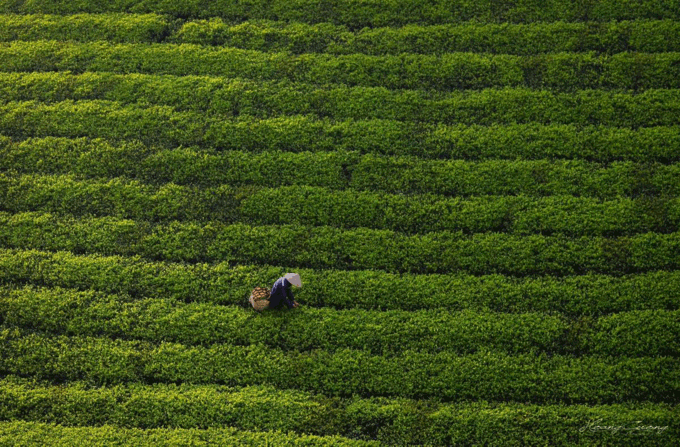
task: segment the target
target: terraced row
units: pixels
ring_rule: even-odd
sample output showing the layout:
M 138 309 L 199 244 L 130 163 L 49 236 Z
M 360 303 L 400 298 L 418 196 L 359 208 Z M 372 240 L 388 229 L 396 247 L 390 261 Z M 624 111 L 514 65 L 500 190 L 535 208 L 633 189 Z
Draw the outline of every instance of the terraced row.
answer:
M 125 104 L 149 104 L 170 106 L 177 110 L 199 111 L 231 117 L 245 115 L 260 118 L 273 118 L 282 115 L 306 114 L 337 119 L 367 120 L 374 119 L 424 122 L 489 125 L 496 124 L 576 124 L 581 126 L 596 125 L 627 127 L 671 126 L 680 124 L 680 90 L 649 90 L 636 94 L 624 91 L 587 90 L 565 93 L 520 88 L 488 89 L 480 91 L 460 91 L 437 94 L 420 90 L 393 91 L 380 87 L 347 87 L 339 85 L 319 86 L 281 81 L 258 81 L 213 77 L 99 73 L 59 73 L 0 73 L 0 99 L 3 103 L 33 100 L 43 102 L 98 100 L 115 101 Z
M 680 52 L 654 53 L 619 53 L 612 55 L 597 55 L 593 53 L 561 53 L 529 56 L 493 55 L 474 53 L 449 53 L 441 55 L 402 54 L 394 56 L 308 54 L 292 55 L 288 52 L 270 53 L 232 48 L 210 47 L 188 44 L 117 44 L 106 42 L 77 43 L 58 41 L 0 42 L 0 72 L 23 72 L 70 71 L 77 73 L 92 71 L 178 75 L 205 75 L 247 78 L 257 80 L 272 80 L 285 79 L 295 82 L 319 84 L 345 84 L 349 86 L 376 86 L 392 89 L 430 89 L 443 91 L 500 87 L 546 88 L 567 91 L 587 89 L 644 89 L 680 88 Z
M 662 126 L 636 129 L 598 126 L 524 124 L 482 126 L 449 125 L 381 120 L 334 120 L 309 116 L 288 116 L 261 120 L 247 115 L 238 117 L 211 116 L 195 111 L 178 112 L 167 106 L 150 106 L 104 101 L 66 101 L 48 104 L 31 101 L 0 104 L 0 133 L 16 139 L 33 137 L 104 138 L 115 140 L 139 140 L 146 144 L 166 148 L 195 145 L 220 151 L 235 150 L 255 153 L 280 150 L 291 152 L 334 152 L 355 151 L 363 154 L 404 155 L 425 159 L 441 159 L 458 158 L 471 160 L 488 159 L 575 159 L 607 162 L 621 160 L 647 162 L 674 162 L 680 160 L 680 126 Z
M 308 305 L 317 307 L 396 310 L 445 309 L 452 311 L 469 310 L 479 312 L 546 313 L 557 312 L 572 318 L 599 316 L 620 312 L 680 309 L 680 272 L 659 271 L 619 277 L 600 275 L 570 276 L 559 278 L 549 276 L 520 278 L 497 275 L 474 276 L 461 274 L 437 275 L 392 274 L 378 271 L 317 270 L 297 269 L 306 285 L 296 293 L 296 298 Z M 183 302 L 230 304 L 243 304 L 254 286 L 268 287 L 285 272 L 283 268 L 263 265 L 242 265 L 230 267 L 228 263 L 192 264 L 147 261 L 137 256 L 130 257 L 93 255 L 75 255 L 70 252 L 49 252 L 34 250 L 0 249 L 0 281 L 6 285 L 32 284 L 99 291 L 129 296 L 138 299 L 162 297 Z
M 326 0 L 321 6 L 317 0 L 257 0 L 235 3 L 220 2 L 207 4 L 193 0 L 181 0 L 170 2 L 162 0 L 114 0 L 104 3 L 93 0 L 83 0 L 75 2 L 68 0 L 35 0 L 29 1 L 1 0 L 0 12 L 29 14 L 42 13 L 58 14 L 124 12 L 129 13 L 159 13 L 181 18 L 205 18 L 220 17 L 226 20 L 238 22 L 246 20 L 263 19 L 311 23 L 327 22 L 344 25 L 352 29 L 367 27 L 398 26 L 410 23 L 438 24 L 464 22 L 472 19 L 482 23 L 513 23 L 571 21 L 576 22 L 590 20 L 605 22 L 616 20 L 657 19 L 680 19 L 680 5 L 677 0 L 647 0 L 643 2 L 623 2 L 615 0 L 596 0 L 579 4 L 568 0 L 523 0 L 512 2 L 471 3 L 463 0 L 431 0 L 427 2 L 420 0 L 377 0 L 369 2 L 362 1 Z
M 672 20 L 642 20 L 607 22 L 570 22 L 503 24 L 471 22 L 428 26 L 410 25 L 403 27 L 364 28 L 352 33 L 347 27 L 326 23 L 314 24 L 278 22 L 263 19 L 233 24 L 216 17 L 205 20 L 192 20 L 179 24 L 163 15 L 153 14 L 112 14 L 34 15 L 0 15 L 0 41 L 27 41 L 47 39 L 84 42 L 102 40 L 120 43 L 187 43 L 203 45 L 221 45 L 251 50 L 270 52 L 349 54 L 394 55 L 411 52 L 422 54 L 441 54 L 451 52 L 466 52 L 527 55 L 544 53 L 597 51 L 610 54 L 628 51 L 652 53 L 680 51 L 680 24 Z
M 646 233 L 619 238 L 547 236 L 536 235 L 520 236 L 497 233 L 483 233 L 464 235 L 460 232 L 433 232 L 423 235 L 408 236 L 395 231 L 363 229 L 343 230 L 326 226 L 314 227 L 294 225 L 270 226 L 252 226 L 240 223 L 230 225 L 218 222 L 201 223 L 172 221 L 168 225 L 108 217 L 99 218 L 87 217 L 78 219 L 37 212 L 17 213 L 0 212 L 0 246 L 7 248 L 31 248 L 47 250 L 68 250 L 78 254 L 89 253 L 139 255 L 151 260 L 194 262 L 209 262 L 222 261 L 243 264 L 263 264 L 318 269 L 376 269 L 394 273 L 438 273 L 465 272 L 478 275 L 493 273 L 520 275 L 604 273 L 611 274 L 638 273 L 664 269 L 674 270 L 680 268 L 680 233 Z
M 375 356 L 364 350 L 339 349 L 332 353 L 321 349 L 304 352 L 286 351 L 261 345 L 239 346 L 216 344 L 205 347 L 163 342 L 159 344 L 88 337 L 44 336 L 5 328 L 0 334 L 0 373 L 60 382 L 83 380 L 94 386 L 135 382 L 152 383 L 222 384 L 232 386 L 271 385 L 280 389 L 293 389 L 336 396 L 439 398 L 443 401 L 480 400 L 532 402 L 538 404 L 606 404 L 638 401 L 676 403 L 680 392 L 680 360 L 675 357 L 639 357 L 586 356 L 578 357 L 542 354 L 506 354 L 483 351 L 463 356 L 445 351 L 436 354 L 402 351 L 393 357 Z
M 634 436 L 638 445 L 657 445 L 660 436 L 678 429 L 678 407 L 665 404 L 625 405 L 533 405 L 517 403 L 440 403 L 433 400 L 332 398 L 296 390 L 278 390 L 268 386 L 233 388 L 223 386 L 156 384 L 152 386 L 137 384 L 92 388 L 81 382 L 74 382 L 56 387 L 15 377 L 8 377 L 0 381 L 0 419 L 58 423 L 64 426 L 97 426 L 106 425 L 129 428 L 214 428 L 228 426 L 241 430 L 276 430 L 322 436 L 336 435 L 391 444 L 399 443 L 441 445 L 472 443 L 513 443 L 519 433 L 526 442 L 534 444 L 567 445 L 564 435 L 568 432 L 570 442 L 585 443 L 605 440 L 604 434 L 590 429 L 599 420 L 613 421 L 627 428 L 646 427 L 626 435 Z M 25 424 L 26 429 L 43 426 Z
M 255 317 L 251 310 L 205 303 L 182 303 L 169 298 L 153 298 L 133 300 L 123 295 L 107 295 L 100 292 L 81 292 L 71 289 L 25 287 L 14 290 L 7 287 L 0 288 L 0 319 L 6 327 L 18 327 L 59 335 L 95 336 L 154 342 L 173 342 L 191 345 L 223 344 L 237 346 L 262 345 L 287 351 L 322 350 L 330 354 L 345 349 L 361 350 L 385 357 L 394 357 L 405 351 L 436 354 L 442 352 L 466 355 L 488 350 L 498 353 L 513 354 L 536 353 L 638 357 L 665 356 L 680 357 L 680 311 L 644 311 L 624 312 L 595 319 L 569 320 L 558 314 L 531 313 L 513 314 L 467 311 L 446 313 L 441 310 L 391 311 L 344 310 L 303 308 L 290 315 L 272 311 Z
M 108 179 L 124 177 L 161 187 L 168 183 L 216 189 L 225 185 L 275 188 L 292 185 L 322 187 L 333 191 L 349 189 L 394 194 L 432 194 L 444 196 L 517 195 L 537 196 L 568 195 L 606 199 L 645 196 L 680 197 L 680 164 L 662 165 L 658 163 L 614 162 L 608 165 L 580 160 L 490 160 L 476 161 L 454 160 L 424 160 L 410 156 L 382 156 L 354 151 L 306 152 L 292 153 L 275 150 L 256 152 L 233 150 L 221 152 L 193 147 L 166 149 L 156 146 L 146 146 L 136 141 L 120 142 L 82 138 L 73 139 L 48 137 L 14 141 L 6 137 L 0 137 L 0 166 L 8 175 L 29 174 L 71 175 L 80 179 Z
M 438 231 L 462 231 L 466 233 L 501 232 L 516 234 L 562 234 L 574 236 L 618 236 L 649 232 L 669 233 L 680 230 L 680 199 L 654 198 L 620 198 L 603 202 L 596 198 L 559 196 L 537 198 L 525 196 L 484 196 L 465 199 L 428 195 L 400 195 L 351 190 L 335 191 L 317 187 L 293 186 L 274 188 L 225 186 L 205 189 L 168 184 L 158 187 L 122 178 L 107 180 L 79 180 L 70 175 L 7 175 L 0 172 L 0 210 L 14 213 L 40 211 L 78 216 L 90 215 L 159 222 L 181 221 L 204 222 L 213 220 L 228 223 L 242 222 L 252 225 L 277 225 L 292 224 L 314 226 L 329 226 L 348 229 L 361 227 L 416 234 Z
M 51 423 L 40 423 L 20 421 L 0 422 L 0 444 L 20 447 L 49 445 L 54 446 L 84 445 L 105 447 L 110 445 L 125 446 L 146 446 L 155 447 L 161 445 L 224 445 L 237 446 L 270 445 L 293 446 L 299 445 L 316 446 L 376 446 L 381 444 L 376 442 L 356 440 L 338 437 L 321 437 L 284 433 L 279 431 L 261 432 L 240 431 L 233 428 L 211 428 L 203 430 L 191 429 L 176 429 L 158 428 L 146 430 L 142 429 L 126 429 L 109 425 L 93 427 L 72 427 Z

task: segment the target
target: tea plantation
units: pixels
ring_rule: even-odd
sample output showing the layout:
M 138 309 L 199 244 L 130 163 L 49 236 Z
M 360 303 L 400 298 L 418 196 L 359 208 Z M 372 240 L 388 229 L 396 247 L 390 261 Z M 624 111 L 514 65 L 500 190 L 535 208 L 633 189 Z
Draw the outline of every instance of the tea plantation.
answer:
M 680 0 L 229 0 L 0 0 L 0 446 L 321 445 L 680 446 Z M 246 302 L 253 287 L 268 287 L 287 272 L 299 272 L 304 287 L 294 290 L 299 309 L 255 311 Z

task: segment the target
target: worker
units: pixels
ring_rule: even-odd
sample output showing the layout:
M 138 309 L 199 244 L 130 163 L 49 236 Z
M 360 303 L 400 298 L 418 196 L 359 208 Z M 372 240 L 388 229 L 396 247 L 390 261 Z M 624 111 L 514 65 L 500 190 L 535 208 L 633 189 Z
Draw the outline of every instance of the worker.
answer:
M 290 286 L 302 287 L 300 276 L 295 273 L 288 273 L 277 280 L 272 287 L 269 300 L 269 308 L 274 308 L 279 307 L 283 302 L 289 309 L 300 306 L 295 300 Z

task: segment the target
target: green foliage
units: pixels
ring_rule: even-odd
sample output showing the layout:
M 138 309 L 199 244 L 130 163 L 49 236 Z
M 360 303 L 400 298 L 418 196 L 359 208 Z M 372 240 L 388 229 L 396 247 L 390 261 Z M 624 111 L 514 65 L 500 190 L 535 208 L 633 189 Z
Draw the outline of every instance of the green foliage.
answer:
M 309 305 L 342 308 L 397 310 L 440 309 L 509 312 L 557 312 L 574 317 L 586 314 L 601 315 L 618 312 L 660 309 L 677 310 L 680 296 L 680 273 L 659 271 L 620 277 L 601 275 L 569 276 L 562 278 L 549 277 L 517 278 L 498 275 L 471 276 L 458 274 L 440 275 L 391 274 L 387 272 L 297 269 L 305 280 L 305 286 L 296 293 L 296 298 Z M 265 286 L 271 284 L 286 271 L 281 267 L 261 266 L 231 266 L 227 263 L 205 264 L 183 264 L 145 261 L 139 257 L 104 256 L 97 254 L 81 256 L 66 252 L 49 252 L 2 249 L 0 253 L 0 277 L 4 284 L 29 283 L 86 290 L 92 289 L 112 294 L 129 295 L 136 298 L 164 297 L 168 299 L 197 303 L 240 304 L 255 286 Z M 402 291 L 394 295 L 394 289 Z
M 614 356 L 628 356 L 638 353 L 650 356 L 672 355 L 677 356 L 674 352 L 680 339 L 677 335 L 680 319 L 676 312 L 665 312 L 661 310 L 650 310 L 614 314 L 597 320 L 583 340 L 583 345 L 590 347 L 590 352 L 597 352 Z
M 567 0 L 555 0 L 548 2 L 536 0 L 525 0 L 499 3 L 495 2 L 480 3 L 461 0 L 433 0 L 426 2 L 419 0 L 403 0 L 349 1 L 327 0 L 320 4 L 317 0 L 252 0 L 245 2 L 219 2 L 204 4 L 195 0 L 114 0 L 103 3 L 90 0 L 35 0 L 24 2 L 5 0 L 0 5 L 0 11 L 12 13 L 43 13 L 60 14 L 122 12 L 167 14 L 174 17 L 207 19 L 217 17 L 236 22 L 255 19 L 279 20 L 308 23 L 320 23 L 327 22 L 355 29 L 367 27 L 399 26 L 410 23 L 419 24 L 441 24 L 463 22 L 471 20 L 484 23 L 515 23 L 595 20 L 605 22 L 617 20 L 656 19 L 679 19 L 680 15 L 677 1 L 648 0 L 643 2 L 612 0 L 597 0 L 585 2 L 574 2 Z
M 132 43 L 145 42 L 159 42 L 172 32 L 168 22 L 162 15 L 150 14 L 139 15 L 131 14 L 118 13 L 114 14 L 73 14 L 68 16 L 39 14 L 33 15 L 0 15 L 0 41 L 9 41 L 18 40 L 25 41 L 51 39 L 65 41 L 76 41 L 85 42 L 97 40 Z
M 349 86 L 382 87 L 393 89 L 430 89 L 443 91 L 505 87 L 547 88 L 565 91 L 597 88 L 642 90 L 647 89 L 678 88 L 680 84 L 680 52 L 644 53 L 628 52 L 599 56 L 593 53 L 559 53 L 530 56 L 495 55 L 466 52 L 431 55 L 403 54 L 392 56 L 373 56 L 356 53 L 347 55 L 270 53 L 232 48 L 207 47 L 190 44 L 116 44 L 105 42 L 75 43 L 45 40 L 30 42 L 17 41 L 0 44 L 0 71 L 71 71 L 77 73 L 92 71 L 178 75 L 209 75 L 264 80 L 286 79 L 295 82 L 322 84 L 338 83 Z
M 115 178 L 108 181 L 78 180 L 71 175 L 57 176 L 32 175 L 12 176 L 0 173 L 0 209 L 11 212 L 44 211 L 59 214 L 105 216 L 167 223 L 174 220 L 201 222 L 216 220 L 230 223 L 241 222 L 253 225 L 273 225 L 294 224 L 312 226 L 330 226 L 347 229 L 361 227 L 389 230 L 411 234 L 423 234 L 434 231 L 462 231 L 469 233 L 494 231 L 521 234 L 565 234 L 574 236 L 593 235 L 616 236 L 654 231 L 666 232 L 678 230 L 680 223 L 672 214 L 679 201 L 643 198 L 635 200 L 621 198 L 603 202 L 594 198 L 555 196 L 536 198 L 525 196 L 482 196 L 465 199 L 429 195 L 400 195 L 352 190 L 334 191 L 319 187 L 285 186 L 274 188 L 223 186 L 205 189 L 166 183 L 161 186 L 153 186 L 122 178 Z
M 350 87 L 334 84 L 323 86 L 285 81 L 258 81 L 239 79 L 226 80 L 218 77 L 98 73 L 71 74 L 66 72 L 0 73 L 0 89 L 3 101 L 36 101 L 52 103 L 69 99 L 79 101 L 96 100 L 115 101 L 126 104 L 169 106 L 179 111 L 197 111 L 231 117 L 242 116 L 271 119 L 283 115 L 304 114 L 337 119 L 368 120 L 391 120 L 474 125 L 513 124 L 547 124 L 603 125 L 636 128 L 655 126 L 670 126 L 680 124 L 680 94 L 674 89 L 649 89 L 637 94 L 628 91 L 582 90 L 571 93 L 523 88 L 511 88 L 458 91 L 436 94 L 420 90 L 389 90 L 383 87 Z M 380 130 L 383 135 L 389 132 L 388 124 L 397 129 L 406 124 L 385 122 Z M 598 129 L 604 132 L 625 132 L 630 135 L 625 129 Z M 446 127 L 438 128 L 441 133 Z
M 475 2 L 467 0 L 252 0 L 200 2 L 196 0 L 0 0 L 0 445 L 673 445 L 678 436 L 680 325 L 680 6 L 679 0 L 524 0 Z M 305 287 L 294 292 L 301 308 L 253 312 L 246 300 L 253 287 L 267 287 L 290 270 L 301 274 Z M 611 426 L 605 433 L 589 429 L 593 424 Z
M 467 442 L 513 441 L 519 433 L 538 442 L 548 442 L 552 445 L 563 445 L 565 432 L 571 433 L 570 438 L 582 441 L 604 440 L 607 433 L 595 433 L 580 429 L 599 419 L 615 422 L 626 427 L 636 427 L 643 421 L 667 428 L 659 432 L 640 433 L 634 440 L 642 445 L 651 445 L 677 429 L 677 410 L 667 404 L 611 405 L 532 405 L 517 403 L 442 403 L 399 398 L 341 399 L 294 390 L 277 390 L 269 386 L 233 388 L 223 386 L 158 384 L 151 385 L 133 384 L 91 388 L 80 382 L 56 386 L 9 376 L 0 382 L 3 413 L 0 418 L 44 423 L 57 422 L 65 426 L 91 426 L 112 425 L 116 427 L 150 429 L 162 427 L 176 429 L 202 428 L 207 429 L 228 425 L 239 430 L 277 430 L 323 436 L 346 436 L 362 440 L 374 439 L 390 444 L 402 442 L 439 445 Z
M 193 445 L 198 446 L 219 445 L 242 446 L 272 445 L 291 446 L 371 446 L 380 445 L 376 442 L 354 440 L 335 436 L 323 437 L 308 435 L 300 435 L 278 431 L 263 432 L 247 431 L 239 431 L 233 428 L 211 428 L 203 430 L 191 429 L 174 429 L 160 428 L 147 430 L 139 429 L 122 429 L 116 426 L 107 425 L 98 427 L 66 427 L 52 423 L 38 423 L 20 421 L 16 422 L 0 422 L 0 443 L 9 442 L 14 446 L 31 446 L 48 445 L 61 446 L 78 445 L 107 446 L 111 445 L 130 446 L 170 446 Z
M 610 22 L 567 22 L 500 24 L 475 21 L 434 25 L 409 24 L 403 27 L 367 27 L 351 32 L 346 26 L 323 23 L 308 24 L 257 19 L 235 24 L 213 16 L 209 19 L 185 21 L 174 33 L 174 25 L 161 14 L 123 14 L 119 13 L 58 15 L 50 14 L 10 14 L 0 16 L 0 41 L 22 40 L 27 41 L 48 39 L 84 42 L 102 40 L 119 43 L 162 42 L 186 43 L 204 45 L 221 45 L 251 50 L 271 52 L 350 54 L 359 53 L 381 56 L 413 52 L 423 54 L 442 54 L 455 51 L 462 52 L 526 55 L 545 53 L 598 51 L 612 54 L 627 51 L 637 51 L 649 53 L 679 51 L 678 23 L 672 20 L 625 20 Z
M 291 315 L 284 315 L 279 312 L 266 312 L 261 318 L 254 318 L 251 310 L 205 303 L 180 303 L 171 299 L 153 298 L 132 301 L 129 296 L 84 292 L 60 288 L 46 289 L 29 286 L 19 290 L 1 289 L 4 296 L 0 302 L 0 318 L 7 327 L 16 326 L 59 334 L 101 336 L 157 342 L 162 341 L 207 345 L 218 343 L 234 345 L 265 345 L 286 350 L 306 351 L 320 349 L 330 353 L 345 348 L 366 350 L 375 355 L 393 356 L 404 350 L 435 353 L 442 352 L 472 353 L 485 349 L 511 353 L 546 351 L 568 353 L 575 348 L 567 345 L 564 338 L 570 329 L 568 321 L 560 316 L 551 316 L 540 313 L 512 314 L 465 311 L 443 314 L 441 310 L 405 311 L 380 311 L 301 308 Z M 677 329 L 670 332 L 679 335 Z
M 445 401 L 472 400 L 498 400 L 527 401 L 538 404 L 608 404 L 639 400 L 674 403 L 678 392 L 678 361 L 673 357 L 645 357 L 639 358 L 600 356 L 577 357 L 541 354 L 505 354 L 484 350 L 470 355 L 442 352 L 434 354 L 405 350 L 392 357 L 376 356 L 365 350 L 339 349 L 335 351 L 315 350 L 305 352 L 285 351 L 260 345 L 238 346 L 217 344 L 206 347 L 163 342 L 159 344 L 88 337 L 48 337 L 5 330 L 0 336 L 0 370 L 5 374 L 29 375 L 40 380 L 61 381 L 82 380 L 93 385 L 106 385 L 140 381 L 157 383 L 222 384 L 230 386 L 265 385 L 325 394 L 332 397 L 375 396 L 418 398 L 439 398 Z
M 184 23 L 177 33 L 169 38 L 170 42 L 210 45 L 221 45 L 251 50 L 273 52 L 288 51 L 294 54 L 325 52 L 333 54 L 348 54 L 359 53 L 379 56 L 405 53 L 442 54 L 449 52 L 465 52 L 528 55 L 544 53 L 597 51 L 611 54 L 626 51 L 639 51 L 648 53 L 678 51 L 680 47 L 678 22 L 670 20 L 648 20 L 601 22 L 568 22 L 501 24 L 474 21 L 461 23 L 436 25 L 407 25 L 403 27 L 366 27 L 351 33 L 347 27 L 328 23 L 306 24 L 257 20 L 233 24 L 215 17 L 208 20 L 193 20 Z
M 396 194 L 432 194 L 445 196 L 516 195 L 538 196 L 567 195 L 613 199 L 622 196 L 640 196 L 640 211 L 644 214 L 656 214 L 658 220 L 664 220 L 663 210 L 668 207 L 669 226 L 677 217 L 677 207 L 672 199 L 666 204 L 666 198 L 680 195 L 680 164 L 617 162 L 606 164 L 576 160 L 493 160 L 491 154 L 484 155 L 480 161 L 448 160 L 426 160 L 411 156 L 380 156 L 340 150 L 329 152 L 300 152 L 266 151 L 255 153 L 237 150 L 220 152 L 196 147 L 167 149 L 130 142 L 111 142 L 98 139 L 45 137 L 13 142 L 6 138 L 0 146 L 0 167 L 14 173 L 67 174 L 89 179 L 125 177 L 156 186 L 171 183 L 178 185 L 216 188 L 226 184 L 242 186 L 250 185 L 274 188 L 293 185 L 323 187 L 333 190 L 369 191 Z M 655 199 L 654 194 L 663 196 Z
M 106 100 L 76 101 L 68 100 L 52 104 L 38 103 L 34 101 L 12 102 L 0 105 L 0 132 L 15 139 L 54 137 L 142 141 L 146 145 L 169 149 L 179 146 L 197 146 L 217 152 L 236 151 L 255 153 L 283 151 L 296 153 L 309 152 L 350 152 L 388 156 L 404 156 L 406 163 L 422 163 L 423 159 L 459 159 L 476 160 L 497 159 L 496 163 L 520 159 L 542 159 L 543 165 L 551 165 L 550 159 L 571 159 L 604 162 L 623 161 L 670 163 L 679 161 L 680 126 L 659 126 L 636 129 L 568 124 L 516 124 L 487 126 L 454 124 L 450 125 L 377 119 L 365 120 L 336 120 L 301 115 L 263 119 L 243 115 L 232 119 L 202 114 L 197 111 L 175 111 L 169 106 L 126 105 Z
M 215 222 L 205 224 L 174 221 L 167 224 L 161 224 L 108 217 L 62 217 L 48 213 L 32 212 L 11 214 L 0 212 L 0 243 L 7 248 L 33 248 L 43 250 L 67 250 L 76 252 L 127 255 L 139 255 L 148 259 L 178 262 L 211 262 L 220 261 L 241 264 L 263 264 L 315 269 L 382 270 L 393 273 L 438 273 L 465 272 L 473 274 L 499 273 L 512 275 L 573 274 L 596 273 L 619 274 L 678 268 L 677 251 L 680 247 L 680 233 L 661 234 L 646 233 L 620 238 L 548 236 L 536 235 L 518 236 L 501 233 L 480 233 L 467 236 L 459 232 L 436 232 L 411 236 L 392 231 L 361 228 L 345 230 L 325 226 L 311 227 L 296 225 L 253 226 L 241 223 L 231 225 Z
M 205 221 L 210 220 L 232 221 L 239 218 L 238 209 L 241 197 L 248 192 L 227 186 L 205 189 L 201 189 L 179 186 L 170 182 L 158 187 L 146 185 L 134 180 L 115 178 L 105 182 L 91 181 L 80 181 L 71 176 L 36 176 L 32 178 L 25 176 L 13 179 L 0 173 L 0 195 L 3 201 L 2 209 L 17 212 L 20 208 L 26 211 L 41 209 L 59 213 L 78 215 L 114 216 L 140 220 L 160 221 L 187 220 Z
M 28 286 L 21 289 L 1 289 L 4 296 L 0 302 L 0 319 L 7 327 L 18 326 L 56 334 L 102 336 L 150 341 L 164 341 L 195 345 L 208 345 L 218 343 L 237 345 L 265 345 L 286 350 L 306 351 L 320 349 L 330 353 L 345 348 L 365 350 L 375 355 L 393 356 L 404 350 L 435 353 L 448 352 L 468 354 L 487 349 L 508 353 L 538 352 L 613 355 L 636 357 L 661 355 L 677 357 L 680 353 L 680 325 L 677 311 L 656 310 L 621 312 L 596 319 L 584 326 L 580 320 L 568 320 L 559 315 L 552 316 L 541 313 L 516 314 L 464 311 L 452 313 L 435 310 L 409 311 L 376 311 L 303 308 L 290 315 L 283 315 L 278 312 L 266 312 L 262 317 L 254 318 L 250 310 L 205 303 L 183 303 L 165 298 L 130 299 L 129 295 L 108 295 L 90 291 L 82 292 L 58 287 L 51 289 Z

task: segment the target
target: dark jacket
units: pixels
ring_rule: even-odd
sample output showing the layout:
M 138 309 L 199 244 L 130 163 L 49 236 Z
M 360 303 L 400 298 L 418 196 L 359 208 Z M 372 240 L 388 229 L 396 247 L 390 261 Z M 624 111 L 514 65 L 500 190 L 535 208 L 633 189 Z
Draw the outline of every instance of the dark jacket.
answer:
M 283 276 L 276 281 L 272 287 L 269 300 L 270 302 L 269 307 L 272 308 L 278 307 L 282 302 L 289 308 L 293 308 L 294 302 L 294 297 L 291 288 L 292 284 Z

